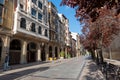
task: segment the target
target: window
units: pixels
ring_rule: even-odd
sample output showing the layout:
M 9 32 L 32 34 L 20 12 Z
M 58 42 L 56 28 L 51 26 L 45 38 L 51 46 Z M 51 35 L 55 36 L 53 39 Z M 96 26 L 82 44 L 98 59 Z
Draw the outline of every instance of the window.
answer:
M 20 3 L 20 8 L 23 9 L 23 5 L 21 4 Z
M 39 0 L 38 5 L 38 6 L 41 10 L 42 8 L 42 4 Z
M 0 4 L 4 5 L 5 0 L 0 0 Z
M 21 18 L 20 25 L 20 27 L 26 29 L 26 22 L 25 18 Z
M 36 32 L 35 27 L 35 23 L 32 23 L 31 26 L 31 30 L 32 32 Z
M 40 13 L 38 13 L 38 19 L 41 20 L 42 20 L 42 14 Z
M 0 25 L 2 22 L 2 18 L 3 8 L 4 7 L 0 6 Z
M 55 31 L 58 32 L 58 28 L 59 27 L 55 26 Z
M 32 0 L 33 3 L 36 4 L 36 1 L 38 0 Z
M 45 29 L 45 36 L 47 37 L 48 36 L 47 31 L 47 29 Z
M 31 12 L 32 16 L 36 17 L 36 11 L 33 7 L 31 10 Z
M 39 26 L 38 33 L 41 34 L 42 33 L 41 30 L 41 26 Z

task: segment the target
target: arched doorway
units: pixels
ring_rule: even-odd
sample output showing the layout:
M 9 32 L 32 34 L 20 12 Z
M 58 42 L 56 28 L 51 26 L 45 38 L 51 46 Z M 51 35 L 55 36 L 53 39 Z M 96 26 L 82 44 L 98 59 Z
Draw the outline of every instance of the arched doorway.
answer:
M 21 50 L 21 44 L 20 40 L 15 39 L 11 41 L 10 44 L 10 50 L 9 54 L 10 58 L 10 65 L 17 64 L 21 63 L 20 62 Z
M 41 60 L 44 61 L 46 60 L 45 48 L 45 44 L 44 43 L 41 47 Z
M 55 57 L 58 58 L 58 49 L 59 48 L 55 47 Z
M 36 60 L 36 58 L 37 48 L 35 43 L 32 42 L 28 44 L 27 47 L 27 60 L 28 64 L 30 62 L 35 62 Z
M 52 48 L 53 47 L 49 46 L 49 57 L 52 57 Z
M 2 50 L 2 40 L 0 38 L 0 60 L 1 62 Z

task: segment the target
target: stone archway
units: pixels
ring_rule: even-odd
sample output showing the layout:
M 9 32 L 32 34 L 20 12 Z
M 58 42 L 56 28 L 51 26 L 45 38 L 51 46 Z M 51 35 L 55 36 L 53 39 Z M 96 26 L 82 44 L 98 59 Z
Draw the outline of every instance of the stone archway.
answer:
M 1 37 L 0 40 L 0 60 L 1 62 L 2 52 L 2 45 L 3 43 Z
M 10 65 L 16 64 L 20 64 L 21 50 L 21 41 L 17 39 L 13 39 L 10 43 L 10 49 L 8 50 L 10 50 L 9 54 L 10 58 Z
M 53 57 L 52 54 L 52 46 L 49 46 L 49 57 Z
M 27 60 L 28 64 L 30 62 L 35 62 L 36 61 L 36 57 L 38 56 L 36 56 L 37 50 L 37 45 L 35 43 L 31 42 L 27 45 Z

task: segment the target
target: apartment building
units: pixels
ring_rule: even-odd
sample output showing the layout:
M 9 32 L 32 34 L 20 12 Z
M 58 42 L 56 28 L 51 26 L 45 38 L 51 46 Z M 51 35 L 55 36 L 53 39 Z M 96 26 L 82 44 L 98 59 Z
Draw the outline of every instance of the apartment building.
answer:
M 65 52 L 65 36 L 66 38 L 65 33 L 65 26 L 63 20 L 63 14 L 58 13 L 59 19 L 59 30 L 60 28 L 59 38 L 60 42 L 59 40 L 60 50 L 60 52 Z M 65 57 L 65 56 L 64 55 L 64 57 Z
M 68 46 L 70 48 L 72 42 L 69 29 L 69 22 L 67 18 L 62 14 L 59 15 L 55 6 L 53 3 L 49 2 L 46 0 L 0 0 L 0 65 L 1 67 L 3 63 L 5 58 L 5 53 L 9 53 L 10 59 L 10 65 L 18 64 L 22 64 L 27 63 L 39 61 L 45 61 L 49 59 L 49 57 L 59 58 L 60 55 L 58 54 L 62 51 L 67 51 L 68 49 L 67 50 Z
M 48 15 L 48 1 L 46 0 L 9 0 L 0 0 L 0 13 L 2 14 L 0 17 L 0 27 L 1 25 L 0 31 L 0 50 L 1 66 L 4 61 L 6 51 L 7 53 L 8 51 L 10 58 L 10 65 L 17 64 L 21 64 L 33 62 L 39 61 L 43 61 L 48 60 L 48 52 L 49 46 L 48 48 L 49 36 L 49 32 Z
M 12 36 L 13 32 L 12 33 L 13 25 L 13 16 L 14 18 L 13 14 L 13 10 L 14 12 L 13 7 L 13 0 L 0 0 L 0 66 L 2 66 L 5 58 L 5 54 L 9 52 L 9 46 L 10 40 Z
M 57 14 L 59 15 L 63 28 L 62 26 L 63 30 L 60 30 L 64 32 L 61 33 L 61 37 L 63 38 L 63 43 L 64 41 L 63 46 L 64 46 L 62 50 L 65 52 L 65 58 L 67 58 L 67 56 L 70 52 L 71 50 L 70 37 L 69 24 L 69 20 L 62 14 Z
M 55 57 L 53 58 L 59 58 L 59 51 L 60 53 L 59 48 L 60 48 L 58 44 L 59 40 L 59 29 L 58 24 L 59 20 L 57 8 L 55 6 L 52 2 L 48 2 L 48 7 L 49 5 L 48 9 L 49 19 L 49 40 L 50 38 L 49 45 L 49 57 L 51 58 Z
M 73 51 L 73 55 L 76 56 L 80 56 L 80 52 L 82 45 L 80 43 L 80 35 L 78 33 L 72 32 L 71 31 L 71 35 L 73 40 L 72 41 L 72 45 L 74 45 L 75 49 L 71 50 Z M 76 41 L 76 45 L 75 43 Z

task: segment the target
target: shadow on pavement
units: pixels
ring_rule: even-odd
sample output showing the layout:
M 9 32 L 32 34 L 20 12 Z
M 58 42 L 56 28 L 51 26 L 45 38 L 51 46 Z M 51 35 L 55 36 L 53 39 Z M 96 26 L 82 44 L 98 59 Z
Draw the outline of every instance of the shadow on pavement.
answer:
M 42 67 L 34 69 L 29 69 L 22 71 L 9 74 L 8 74 L 1 76 L 0 75 L 0 80 L 13 80 L 20 77 L 33 73 L 37 71 L 44 71 L 49 69 L 49 67 Z
M 12 65 L 11 66 L 12 69 L 17 69 L 27 67 L 31 66 L 35 65 L 33 66 L 38 65 L 48 63 L 50 62 L 46 62 L 40 61 L 42 62 L 33 62 L 25 64 Z
M 91 59 L 90 61 L 90 57 L 88 60 L 89 60 L 86 65 L 85 68 L 86 69 L 86 73 L 83 77 L 83 80 L 105 80 L 102 74 L 98 68 L 98 67 Z

